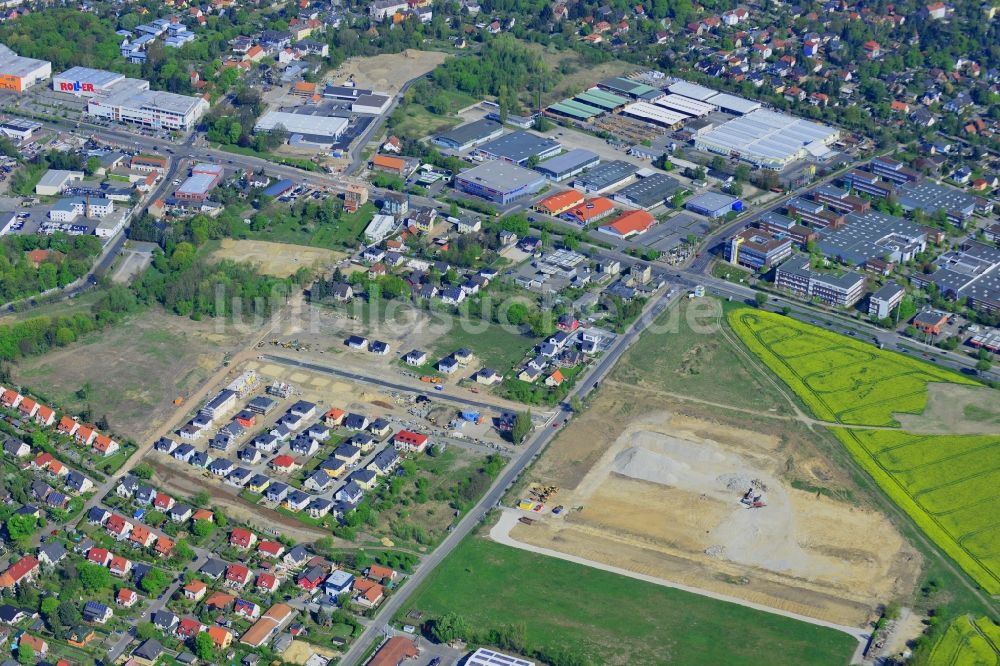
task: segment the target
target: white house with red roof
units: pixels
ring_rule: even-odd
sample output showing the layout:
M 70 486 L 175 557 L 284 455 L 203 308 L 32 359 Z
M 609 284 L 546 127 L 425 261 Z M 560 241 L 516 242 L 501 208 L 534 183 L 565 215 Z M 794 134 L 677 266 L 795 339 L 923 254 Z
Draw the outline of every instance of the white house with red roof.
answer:
M 257 536 L 252 532 L 243 528 L 234 528 L 231 533 L 230 540 L 230 545 L 245 550 L 252 548 L 257 541 Z

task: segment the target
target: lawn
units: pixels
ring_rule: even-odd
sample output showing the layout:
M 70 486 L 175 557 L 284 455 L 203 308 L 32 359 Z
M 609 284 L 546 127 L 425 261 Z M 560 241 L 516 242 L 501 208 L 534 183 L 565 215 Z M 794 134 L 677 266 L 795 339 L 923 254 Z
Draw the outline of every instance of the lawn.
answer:
M 818 417 L 849 426 L 832 428 L 835 435 L 892 500 L 910 515 L 916 524 L 990 594 L 1000 590 L 1000 497 L 995 490 L 1000 483 L 1000 437 L 993 435 L 919 435 L 897 430 L 853 430 L 849 425 L 898 426 L 894 413 L 920 413 L 927 404 L 927 384 L 932 382 L 975 385 L 970 379 L 901 354 L 890 352 L 772 313 L 743 309 L 730 311 L 728 319 L 745 344 L 787 384 Z
M 418 100 L 402 105 L 393 115 L 391 120 L 393 132 L 398 136 L 419 139 L 442 131 L 458 124 L 463 120 L 454 113 L 462 109 L 476 103 L 479 99 L 461 91 L 453 90 L 440 90 L 435 87 L 434 94 L 440 100 L 445 100 L 448 114 L 438 114 L 431 111 Z
M 742 355 L 717 332 L 717 327 L 727 325 L 724 316 L 720 321 L 721 307 L 718 301 L 711 299 L 692 299 L 666 310 L 623 357 L 613 372 L 612 380 L 639 387 L 662 390 L 735 407 L 780 413 L 792 413 L 787 402 L 780 399 Z
M 846 664 L 857 642 L 848 635 L 782 617 L 655 585 L 592 568 L 512 548 L 471 536 L 463 541 L 416 592 L 398 619 L 413 609 L 425 613 L 422 622 L 453 612 L 464 618 L 468 626 L 483 630 L 511 624 L 523 625 L 527 652 L 546 662 L 544 655 L 576 655 L 589 664 L 728 664 L 760 664 L 763 654 L 767 664 Z
M 272 226 L 262 231 L 247 230 L 245 237 L 251 239 L 331 249 L 341 249 L 345 247 L 355 247 L 362 233 L 377 211 L 376 205 L 368 202 L 355 213 L 342 212 L 335 223 L 320 225 L 313 223 L 304 224 L 296 222 L 286 215 L 287 211 L 278 211 L 272 218 Z M 278 208 L 282 204 L 273 204 Z
M 451 329 L 439 338 L 432 350 L 431 358 L 435 361 L 456 351 L 461 348 L 467 348 L 473 352 L 482 365 L 493 369 L 502 374 L 507 374 L 515 364 L 519 363 L 535 345 L 537 341 L 510 328 L 477 320 L 467 321 L 453 317 Z

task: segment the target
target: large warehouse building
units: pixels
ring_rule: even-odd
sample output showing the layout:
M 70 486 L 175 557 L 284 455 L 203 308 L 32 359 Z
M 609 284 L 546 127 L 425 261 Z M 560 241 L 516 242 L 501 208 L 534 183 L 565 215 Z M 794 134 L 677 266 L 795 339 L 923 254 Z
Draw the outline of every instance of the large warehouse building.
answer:
M 208 109 L 210 104 L 203 97 L 147 90 L 118 91 L 106 96 L 95 96 L 88 101 L 87 114 L 122 122 L 158 129 L 191 131 Z
M 481 145 L 474 152 L 474 156 L 489 160 L 501 160 L 524 166 L 533 158 L 543 160 L 559 153 L 562 149 L 561 144 L 554 140 L 524 131 L 517 131 L 505 135 Z
M 464 151 L 500 137 L 503 133 L 503 126 L 498 122 L 487 119 L 480 119 L 456 127 L 433 137 L 432 142 L 436 145 L 443 148 L 460 151 Z
M 576 175 L 600 163 L 600 156 L 593 152 L 582 148 L 577 148 L 539 163 L 534 169 L 544 175 L 550 180 L 558 182 Z
M 155 129 L 186 130 L 192 129 L 208 109 L 209 105 L 205 98 L 151 90 L 148 81 L 128 78 L 113 72 L 80 67 L 74 67 L 53 78 L 53 90 L 88 98 L 86 114 L 118 122 L 131 123 Z
M 455 178 L 455 185 L 457 189 L 501 204 L 505 204 L 531 195 L 542 189 L 546 183 L 545 177 L 538 173 L 504 161 L 490 161 L 458 174 Z
M 52 90 L 82 97 L 92 97 L 99 94 L 107 94 L 115 87 L 126 81 L 126 77 L 121 73 L 76 66 L 53 77 L 52 82 Z M 144 90 L 149 88 L 148 82 L 133 81 L 136 88 L 142 87 L 140 83 L 145 83 Z
M 302 142 L 320 145 L 331 145 L 339 140 L 348 126 L 348 119 L 336 116 L 317 116 L 278 111 L 269 111 L 259 118 L 254 128 L 254 132 L 263 132 L 268 133 L 281 126 L 289 132 L 289 137 L 299 136 Z
M 20 93 L 51 76 L 51 62 L 19 56 L 12 50 L 4 45 L 0 45 L 0 90 L 7 90 Z
M 741 159 L 762 168 L 781 170 L 792 162 L 810 156 L 821 157 L 831 152 L 828 146 L 839 138 L 839 131 L 834 128 L 770 110 L 758 109 L 698 135 L 695 139 L 695 145 L 698 149 Z

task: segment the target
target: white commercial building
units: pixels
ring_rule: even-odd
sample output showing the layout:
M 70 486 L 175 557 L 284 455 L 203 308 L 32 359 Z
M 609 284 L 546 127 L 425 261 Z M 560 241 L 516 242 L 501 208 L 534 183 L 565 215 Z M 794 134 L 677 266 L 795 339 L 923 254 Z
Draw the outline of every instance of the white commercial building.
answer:
M 19 56 L 7 46 L 0 44 L 0 90 L 7 90 L 20 93 L 51 76 L 51 62 Z
M 791 162 L 811 156 L 822 157 L 830 152 L 828 146 L 839 138 L 839 131 L 835 128 L 770 110 L 758 109 L 698 135 L 694 140 L 697 149 L 741 159 L 763 168 L 781 170 Z
M 0 134 L 12 139 L 22 142 L 29 141 L 42 126 L 39 122 L 17 118 L 12 118 L 0 123 Z
M 284 128 L 289 134 L 289 139 L 298 135 L 303 142 L 319 144 L 333 144 L 338 140 L 347 128 L 349 122 L 347 118 L 336 116 L 326 116 L 301 114 L 279 111 L 270 111 L 261 116 L 254 127 L 254 132 L 270 132 L 279 127 Z
M 92 116 L 125 123 L 131 123 L 155 129 L 186 130 L 192 129 L 209 108 L 209 103 L 202 97 L 150 90 L 149 81 L 127 78 L 118 73 L 82 67 L 74 67 L 53 78 L 53 90 L 88 98 L 86 113 Z
M 191 130 L 208 110 L 209 104 L 205 98 L 144 89 L 115 91 L 106 96 L 95 96 L 88 101 L 87 114 L 120 122 L 132 123 L 156 129 Z
M 535 666 L 535 662 L 504 654 L 488 648 L 479 648 L 470 656 L 466 662 L 466 666 Z
M 367 94 L 359 95 L 352 103 L 351 109 L 353 113 L 359 113 L 375 115 L 381 115 L 388 109 L 392 102 L 392 98 L 390 95 L 378 93 Z
M 638 119 L 655 123 L 664 127 L 671 128 L 682 124 L 690 116 L 647 102 L 635 102 L 625 106 L 622 112 L 624 114 Z
M 35 187 L 35 194 L 42 196 L 52 196 L 60 194 L 72 183 L 82 181 L 84 177 L 84 173 L 80 171 L 49 169 L 42 176 Z
M 703 101 L 690 98 L 675 94 L 670 94 L 662 98 L 657 100 L 655 104 L 671 110 L 693 116 L 704 116 L 718 109 L 716 105 Z
M 115 86 L 124 82 L 127 78 L 120 73 L 77 66 L 65 71 L 53 77 L 52 82 L 52 90 L 84 97 L 91 97 L 95 95 L 107 93 Z
M 370 243 L 379 243 L 383 240 L 395 229 L 396 223 L 394 216 L 382 214 L 376 214 L 364 231 L 365 240 Z
M 49 213 L 49 219 L 58 222 L 74 222 L 80 215 L 94 219 L 99 219 L 111 214 L 115 208 L 112 200 L 101 198 L 92 198 L 76 197 L 61 200 L 55 204 Z
M 94 233 L 97 237 L 104 239 L 111 238 L 115 236 L 124 229 L 132 214 L 132 209 L 128 208 L 121 208 L 113 211 L 108 215 L 100 219 L 95 226 Z

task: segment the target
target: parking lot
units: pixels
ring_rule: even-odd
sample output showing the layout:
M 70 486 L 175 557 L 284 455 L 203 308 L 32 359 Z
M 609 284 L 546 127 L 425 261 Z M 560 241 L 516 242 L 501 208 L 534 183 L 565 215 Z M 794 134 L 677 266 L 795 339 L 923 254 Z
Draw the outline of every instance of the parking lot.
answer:
M 661 221 L 646 233 L 636 237 L 636 243 L 665 252 L 684 242 L 687 237 L 691 235 L 700 239 L 710 231 L 712 227 L 711 223 L 705 218 L 690 212 L 685 211 L 676 214 L 665 221 Z

